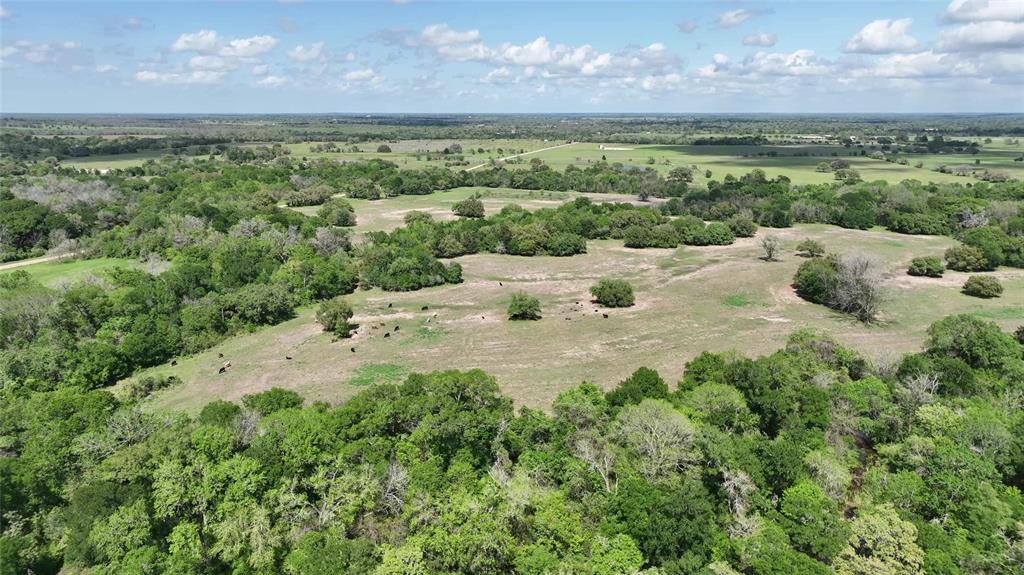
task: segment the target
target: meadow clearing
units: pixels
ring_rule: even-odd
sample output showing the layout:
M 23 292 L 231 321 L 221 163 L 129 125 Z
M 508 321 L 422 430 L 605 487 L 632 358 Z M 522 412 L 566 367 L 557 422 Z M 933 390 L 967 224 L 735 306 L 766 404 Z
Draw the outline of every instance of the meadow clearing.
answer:
M 958 291 L 968 274 L 949 272 L 941 279 L 913 278 L 904 273 L 912 256 L 939 255 L 957 242 L 947 237 L 899 235 L 882 230 L 849 230 L 827 225 L 800 225 L 786 229 L 761 229 L 757 235 L 774 234 L 781 238 L 785 248 L 781 262 L 760 261 L 759 238 L 741 239 L 729 246 L 636 250 L 623 247 L 621 240 L 590 241 L 585 255 L 563 258 L 479 254 L 456 258 L 463 265 L 465 282 L 404 293 L 362 290 L 346 298 L 355 306 L 358 331 L 353 338 L 335 341 L 314 321 L 314 308 L 300 308 L 292 321 L 231 338 L 204 352 L 140 372 L 134 376 L 177 375 L 184 384 L 155 394 L 150 407 L 195 411 L 213 399 L 237 400 L 244 395 L 275 386 L 297 390 L 310 400 L 342 401 L 370 383 L 398 382 L 408 373 L 450 368 L 484 368 L 498 379 L 503 391 L 521 405 L 546 409 L 559 391 L 588 380 L 608 390 L 641 365 L 657 369 L 672 386 L 681 375 L 684 363 L 703 351 L 742 350 L 746 355 L 765 354 L 780 348 L 795 329 L 815 328 L 879 361 L 920 348 L 930 323 L 953 313 L 972 313 L 998 322 L 1005 330 L 1024 323 L 1024 270 L 1005 268 L 995 272 L 1007 289 L 1002 298 L 985 300 L 965 296 Z M 803 238 L 817 239 L 831 252 L 863 251 L 884 261 L 888 296 L 878 322 L 866 326 L 846 315 L 798 299 L 790 285 L 801 258 L 793 255 L 793 247 Z M 468 190 L 355 204 L 361 229 L 394 227 L 411 208 L 441 212 L 456 198 L 474 193 Z M 633 308 L 608 310 L 591 303 L 588 288 L 600 278 L 628 279 L 636 288 L 637 303 Z M 544 318 L 535 322 L 507 322 L 505 311 L 510 295 L 520 289 L 540 298 Z M 513 201 L 534 207 L 556 201 L 543 194 L 538 198 L 486 197 L 488 212 Z M 225 360 L 233 365 L 224 375 L 216 373 Z

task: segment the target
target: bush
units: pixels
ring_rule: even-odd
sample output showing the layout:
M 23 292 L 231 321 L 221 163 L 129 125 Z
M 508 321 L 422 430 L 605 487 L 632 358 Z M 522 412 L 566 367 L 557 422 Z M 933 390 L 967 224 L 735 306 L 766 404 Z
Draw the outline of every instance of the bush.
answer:
M 512 295 L 512 299 L 508 307 L 508 315 L 510 320 L 537 320 L 541 319 L 541 310 L 539 300 L 523 292 L 518 292 Z
M 994 268 L 990 268 L 983 252 L 974 246 L 960 245 L 948 249 L 945 253 L 946 267 L 952 270 L 968 272 L 977 271 L 989 271 Z
M 632 285 L 623 280 L 609 279 L 603 279 L 590 288 L 590 293 L 593 295 L 596 302 L 607 307 L 628 307 L 634 305 L 635 300 Z
M 907 273 L 912 276 L 938 277 L 942 277 L 945 268 L 942 262 L 938 257 L 930 256 L 923 257 L 914 257 L 908 269 Z
M 814 258 L 801 263 L 794 278 L 793 286 L 800 297 L 810 302 L 822 304 L 827 303 L 837 282 L 838 272 L 836 263 L 833 258 Z
M 340 296 L 321 302 L 316 314 L 316 319 L 322 326 L 324 331 L 330 332 L 340 337 L 349 337 L 355 326 L 348 322 L 354 314 L 351 305 Z
M 698 235 L 702 233 L 706 226 L 703 220 L 695 216 L 689 215 L 685 215 L 674 220 L 670 223 L 676 231 L 679 241 L 684 244 L 693 245 Z
M 328 224 L 334 226 L 343 226 L 347 227 L 356 225 L 356 217 L 354 209 L 348 201 L 340 198 L 335 198 L 327 201 L 321 206 L 317 212 L 317 216 L 322 219 Z
M 335 194 L 335 190 L 325 184 L 307 188 L 294 191 L 288 194 L 285 198 L 285 202 L 287 206 L 292 207 L 319 205 L 327 201 Z
M 796 254 L 805 257 L 819 257 L 825 254 L 825 248 L 821 243 L 811 239 L 807 238 L 799 243 L 796 247 Z
M 245 407 L 263 416 L 267 416 L 281 410 L 299 407 L 303 404 L 303 398 L 296 392 L 275 387 L 260 393 L 243 396 L 242 402 Z
M 391 153 L 392 149 L 386 144 L 382 144 L 377 147 L 377 152 L 380 153 Z
M 453 213 L 461 217 L 480 218 L 485 217 L 485 210 L 482 202 L 478 197 L 474 196 L 456 203 L 452 209 Z
M 735 237 L 752 237 L 755 235 L 758 228 L 757 224 L 750 218 L 745 216 L 737 215 L 731 218 L 726 222 Z
M 445 282 L 451 284 L 458 284 L 463 282 L 463 270 L 461 265 L 457 262 L 451 262 L 445 270 Z
M 713 222 L 706 227 L 695 237 L 694 245 L 730 245 L 735 241 L 735 237 L 729 226 L 721 222 Z
M 586 253 L 586 240 L 582 237 L 576 234 L 567 232 L 553 234 L 547 241 L 545 245 L 545 250 L 549 255 L 556 256 L 568 256 Z
M 999 297 L 1003 291 L 1003 287 L 1000 283 L 997 278 L 989 276 L 970 276 L 963 286 L 962 291 L 965 295 L 982 298 L 990 298 Z

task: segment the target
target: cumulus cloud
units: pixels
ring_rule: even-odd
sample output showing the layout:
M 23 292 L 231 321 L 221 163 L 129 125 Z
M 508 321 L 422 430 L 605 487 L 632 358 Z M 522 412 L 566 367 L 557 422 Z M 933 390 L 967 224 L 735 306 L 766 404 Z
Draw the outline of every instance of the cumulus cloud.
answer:
M 159 72 L 148 70 L 144 70 L 136 73 L 135 78 L 138 82 L 161 84 L 217 84 L 223 81 L 225 73 L 220 71 L 194 70 L 190 72 Z
M 912 22 L 912 18 L 894 20 L 884 19 L 873 21 L 866 25 L 853 37 L 848 41 L 845 48 L 846 52 L 877 54 L 883 54 L 913 51 L 918 45 L 918 41 L 906 33 Z
M 284 85 L 288 83 L 288 79 L 284 77 L 280 76 L 272 75 L 268 75 L 256 82 L 256 84 L 261 86 L 268 87 L 279 87 Z
M 266 35 L 261 35 L 248 38 L 234 39 L 229 42 L 219 50 L 219 54 L 226 57 L 241 58 L 252 58 L 263 54 L 273 49 L 277 45 L 278 40 L 272 36 Z
M 878 59 L 868 66 L 854 71 L 852 75 L 863 77 L 898 78 L 932 78 L 954 76 L 972 76 L 978 73 L 976 65 L 972 62 L 960 59 L 953 55 L 942 53 L 937 53 L 930 50 L 911 54 L 895 54 Z
M 763 76 L 815 76 L 828 74 L 831 70 L 830 64 L 818 57 L 813 50 L 801 49 L 790 53 L 768 52 L 758 52 L 752 57 L 745 59 L 738 68 L 739 73 Z
M 750 46 L 773 47 L 776 43 L 777 39 L 776 35 L 762 32 L 745 36 L 742 42 L 745 45 Z
M 426 26 L 419 35 L 417 39 L 412 41 L 413 45 L 440 46 L 448 46 L 456 44 L 464 44 L 477 42 L 481 39 L 479 30 L 458 31 L 452 28 L 445 23 L 440 24 L 435 24 Z
M 317 42 L 307 47 L 303 45 L 299 45 L 288 51 L 287 55 L 291 59 L 297 62 L 302 62 L 321 61 L 325 59 L 324 42 Z
M 755 15 L 752 11 L 744 9 L 739 9 L 735 10 L 729 11 L 719 14 L 716 22 L 719 28 L 730 28 L 738 25 L 748 20 Z
M 1024 21 L 1024 3 L 1019 0 L 952 0 L 948 6 L 943 16 L 947 21 L 958 22 L 1004 21 Z
M 690 34 L 697 30 L 698 26 L 697 22 L 691 21 L 683 21 L 676 24 L 679 31 L 685 34 Z
M 364 69 L 347 72 L 343 77 L 344 80 L 350 82 L 365 82 L 374 80 L 377 76 L 373 69 Z
M 940 35 L 939 45 L 941 49 L 949 51 L 968 51 L 1007 48 L 1024 48 L 1024 22 L 992 21 L 984 21 L 963 25 L 950 30 L 943 31 Z
M 104 74 L 115 72 L 119 69 L 116 65 L 108 64 L 100 64 L 95 67 L 95 70 L 97 73 Z
M 270 69 L 269 65 L 263 64 L 252 66 L 251 73 L 256 76 L 264 76 L 268 74 Z
M 188 64 L 191 69 L 196 70 L 219 71 L 227 71 L 237 68 L 237 64 L 230 60 L 220 56 L 212 55 L 198 55 L 191 58 Z
M 192 33 L 183 33 L 179 37 L 171 46 L 172 51 L 178 52 L 185 51 L 191 51 L 206 52 L 211 51 L 218 45 L 219 39 L 216 31 L 203 29 L 198 32 Z

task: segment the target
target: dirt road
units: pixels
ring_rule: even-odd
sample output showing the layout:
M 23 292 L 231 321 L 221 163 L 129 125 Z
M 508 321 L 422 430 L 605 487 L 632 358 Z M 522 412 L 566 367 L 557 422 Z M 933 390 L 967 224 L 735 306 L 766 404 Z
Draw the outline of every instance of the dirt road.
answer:
M 504 162 L 518 157 L 525 156 L 542 152 L 565 147 L 571 146 L 576 144 L 576 142 L 571 142 L 562 144 L 540 149 L 504 157 L 497 159 L 498 162 Z M 466 169 L 465 171 L 471 171 L 490 165 L 490 162 L 486 162 Z

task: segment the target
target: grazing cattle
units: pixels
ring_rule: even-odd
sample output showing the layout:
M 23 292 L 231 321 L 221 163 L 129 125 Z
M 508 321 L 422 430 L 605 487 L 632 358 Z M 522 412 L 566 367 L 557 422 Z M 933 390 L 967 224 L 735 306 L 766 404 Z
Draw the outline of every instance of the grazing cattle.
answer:
M 503 283 L 499 281 L 499 286 L 503 287 Z
M 485 316 L 481 316 L 481 319 L 484 320 L 485 320 Z
M 331 339 L 331 343 L 334 343 L 338 341 L 336 337 L 332 337 Z
M 396 325 L 394 329 L 395 332 L 398 332 L 400 330 L 400 326 Z
M 356 351 L 355 347 L 351 347 L 350 350 L 353 353 L 357 352 Z
M 602 314 L 604 319 L 605 317 L 606 319 L 610 316 L 606 313 Z
M 427 311 L 429 308 L 430 307 L 425 305 L 421 307 L 421 311 Z
M 177 361 L 176 360 L 172 360 L 170 364 L 171 366 L 175 366 L 177 365 Z
M 389 333 L 385 333 L 384 336 L 384 338 L 389 338 L 391 334 Z
M 392 305 L 392 303 L 388 303 L 388 306 L 387 306 L 389 309 L 392 308 L 393 303 Z
M 229 368 L 233 367 L 232 366 L 231 362 L 225 362 L 223 366 L 225 369 Z
M 218 372 L 219 374 L 223 374 L 226 372 L 226 368 L 222 366 L 223 367 L 220 367 Z
M 224 357 L 223 353 L 218 353 L 218 358 L 222 358 Z
M 286 355 L 285 358 L 287 360 L 291 360 L 293 359 L 292 356 L 290 356 Z

